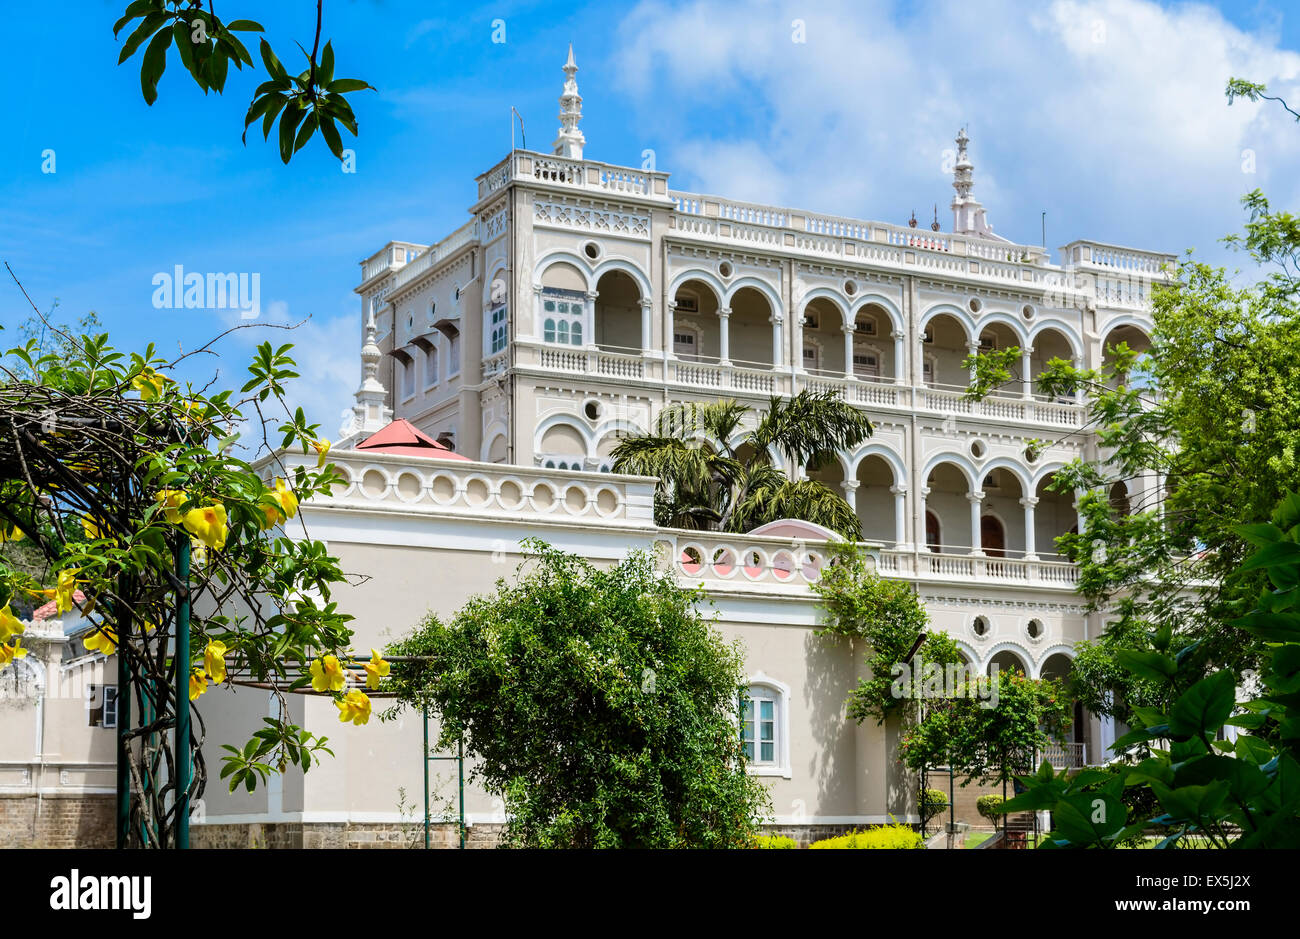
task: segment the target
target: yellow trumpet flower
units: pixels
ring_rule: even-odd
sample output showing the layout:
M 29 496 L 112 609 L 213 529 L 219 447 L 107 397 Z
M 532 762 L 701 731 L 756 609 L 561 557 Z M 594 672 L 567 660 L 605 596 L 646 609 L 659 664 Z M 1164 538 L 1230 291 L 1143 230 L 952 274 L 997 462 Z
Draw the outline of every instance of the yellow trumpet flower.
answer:
M 328 439 L 322 438 L 313 442 L 312 445 L 318 454 L 317 468 L 323 467 L 332 443 Z
M 22 540 L 26 537 L 24 532 L 15 526 L 7 530 L 0 526 L 0 543 L 13 542 L 17 542 Z
M 4 643 L 0 643 L 0 671 L 6 667 L 16 658 L 26 657 L 28 650 L 21 647 L 21 638 L 15 638 L 12 645 Z
M 207 680 L 202 670 L 196 668 L 192 670 L 189 683 L 189 698 L 192 702 L 207 691 Z
M 346 694 L 343 700 L 334 702 L 340 711 L 340 721 L 345 723 L 349 722 L 359 726 L 367 723 L 371 714 L 371 701 L 361 690 L 352 690 Z
M 377 650 L 372 648 L 372 659 L 364 667 L 367 677 L 367 687 L 371 690 L 377 689 L 382 678 L 387 677 L 390 672 L 390 663 L 384 660 Z
M 146 402 L 156 400 L 161 396 L 164 389 L 170 380 L 156 371 L 151 367 L 146 366 L 141 372 L 132 378 L 131 387 L 140 393 L 141 399 Z
M 310 666 L 311 682 L 313 689 L 318 692 L 329 692 L 342 691 L 344 684 L 344 671 L 335 655 L 327 655 L 313 661 Z
M 98 521 L 90 518 L 83 518 L 81 521 L 84 534 L 89 539 L 95 540 L 102 539 L 107 539 L 112 536 L 100 525 Z
M 183 525 L 188 531 L 211 549 L 219 550 L 224 547 L 228 535 L 227 516 L 224 505 L 218 503 L 186 512 L 183 519 Z
M 204 668 L 208 676 L 216 683 L 220 683 L 226 680 L 226 668 L 225 655 L 228 649 L 223 642 L 214 640 L 209 642 L 204 652 Z
M 6 604 L 4 608 L 0 610 L 0 641 L 6 641 L 10 635 L 21 635 L 25 630 L 25 625 L 13 615 L 9 604 Z
M 106 656 L 110 656 L 114 654 L 117 648 L 117 634 L 111 626 L 101 625 L 87 635 L 83 641 L 85 648 L 89 651 L 99 651 Z
M 53 591 L 53 597 L 56 601 L 58 614 L 71 611 L 74 606 L 74 593 L 77 585 L 76 574 L 80 572 L 80 568 L 68 568 L 59 572 L 56 586 Z
M 167 522 L 174 524 L 181 524 L 182 520 L 180 508 L 188 499 L 188 495 L 184 490 L 162 489 L 155 496 L 155 502 L 163 506 L 164 516 Z

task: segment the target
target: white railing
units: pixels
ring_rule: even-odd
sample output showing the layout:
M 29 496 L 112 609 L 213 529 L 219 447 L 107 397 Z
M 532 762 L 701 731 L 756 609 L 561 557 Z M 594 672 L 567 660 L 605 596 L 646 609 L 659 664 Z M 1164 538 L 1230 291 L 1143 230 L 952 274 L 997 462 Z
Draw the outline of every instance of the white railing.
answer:
M 419 254 L 427 249 L 426 245 L 403 242 L 392 242 L 383 249 L 362 262 L 362 278 L 363 282 L 387 270 L 400 268 L 416 258 Z
M 1078 568 L 1070 562 L 1036 559 L 991 557 L 967 554 L 950 554 L 925 551 L 918 552 L 881 549 L 877 562 L 880 570 L 893 576 L 932 580 L 987 581 L 1067 588 L 1073 591 L 1078 579 Z
M 1145 274 L 1153 277 L 1163 276 L 1165 267 L 1172 267 L 1177 261 L 1176 256 L 1157 252 L 1145 251 L 1083 240 L 1079 240 L 1064 246 L 1061 250 L 1066 265 L 1090 266 L 1133 274 Z
M 441 241 L 429 247 L 402 268 L 394 279 L 393 290 L 398 290 L 432 268 L 440 261 L 449 257 L 464 246 L 477 240 L 477 221 L 472 219 Z
M 829 561 L 829 555 L 822 544 L 807 545 L 788 538 L 725 534 L 712 532 L 671 531 L 663 533 L 673 537 L 668 546 L 675 572 L 686 579 L 734 585 L 807 586 L 818 581 L 822 569 Z
M 1085 743 L 1079 742 L 1049 744 L 1040 754 L 1040 759 L 1046 759 L 1055 769 L 1081 769 L 1087 765 L 1087 747 Z

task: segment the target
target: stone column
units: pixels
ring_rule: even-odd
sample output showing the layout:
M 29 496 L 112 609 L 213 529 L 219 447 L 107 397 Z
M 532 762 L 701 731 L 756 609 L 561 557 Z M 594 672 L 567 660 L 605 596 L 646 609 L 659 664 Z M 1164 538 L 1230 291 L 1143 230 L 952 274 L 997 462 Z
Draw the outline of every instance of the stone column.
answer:
M 968 493 L 966 497 L 970 503 L 971 533 L 972 548 L 970 554 L 983 557 L 981 525 L 981 504 L 985 494 L 981 491 L 973 491 Z
M 644 356 L 652 351 L 652 301 L 648 299 L 642 299 L 640 303 L 641 309 L 641 351 Z
M 595 349 L 597 345 L 595 331 L 595 312 L 594 307 L 598 295 L 598 291 L 588 291 L 586 295 L 587 301 L 584 319 L 584 327 L 585 331 L 584 344 L 588 349 Z
M 772 326 L 772 365 L 774 370 L 784 367 L 784 357 L 782 351 L 782 330 L 783 320 L 779 314 L 774 314 L 768 319 Z
M 792 371 L 795 375 L 804 373 L 803 360 L 803 329 L 804 313 L 796 311 L 792 313 L 791 343 L 792 347 Z M 791 392 L 797 392 L 799 387 L 793 387 Z
M 719 320 L 720 338 L 720 365 L 730 366 L 729 327 L 729 317 L 732 311 L 728 308 L 718 308 L 717 315 Z
M 675 358 L 674 350 L 675 346 L 674 335 L 676 301 L 666 301 L 665 306 L 665 313 L 664 317 L 665 323 L 664 349 L 665 359 Z
M 851 380 L 854 376 L 853 350 L 854 327 L 850 325 L 843 326 L 844 338 L 844 360 L 845 378 Z
M 861 483 L 857 480 L 846 480 L 841 483 L 845 500 L 854 511 L 857 512 L 857 505 L 856 501 L 857 491 Z
M 542 297 L 543 289 L 542 285 L 533 285 L 534 300 L 531 337 L 540 340 L 544 337 L 544 324 L 545 314 Z M 516 323 L 516 329 L 522 334 L 521 323 Z
M 1076 391 L 1074 396 L 1076 404 L 1083 404 L 1085 400 L 1085 389 L 1081 386 Z M 1084 369 L 1084 360 L 1082 356 L 1074 356 L 1072 362 L 1075 369 Z
M 905 332 L 893 331 L 890 336 L 894 341 L 894 358 L 895 384 L 907 384 L 907 364 L 905 360 Z
M 1020 503 L 1024 508 L 1025 548 L 1025 560 L 1037 560 L 1036 544 L 1035 508 L 1039 500 L 1033 496 L 1020 499 Z
M 906 533 L 907 527 L 906 520 L 906 499 L 907 487 L 896 485 L 889 488 L 894 497 L 895 531 L 896 549 L 904 550 L 908 547 Z
M 1034 385 L 1031 377 L 1032 367 L 1032 363 L 1031 359 L 1033 348 L 1025 348 L 1022 352 L 1023 397 L 1028 400 L 1032 398 Z
M 977 342 L 968 342 L 967 346 L 969 355 L 973 357 L 979 353 L 979 343 Z M 973 363 L 969 371 L 969 380 L 973 383 L 976 378 L 976 368 Z
M 916 537 L 915 542 L 918 551 L 929 550 L 926 527 L 927 499 L 930 492 L 929 487 L 921 486 L 917 491 Z

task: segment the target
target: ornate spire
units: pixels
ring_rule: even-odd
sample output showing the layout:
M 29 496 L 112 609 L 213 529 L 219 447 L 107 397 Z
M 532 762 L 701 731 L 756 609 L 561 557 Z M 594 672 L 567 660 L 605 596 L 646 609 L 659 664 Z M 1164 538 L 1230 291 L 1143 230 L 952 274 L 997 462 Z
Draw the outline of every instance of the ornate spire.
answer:
M 972 175 L 973 167 L 968 158 L 967 147 L 969 138 L 963 126 L 955 139 L 958 149 L 956 162 L 954 166 L 954 179 L 953 186 L 956 191 L 955 203 L 964 203 L 970 200 L 970 196 L 973 185 Z
M 958 148 L 954 172 L 953 188 L 956 192 L 951 205 L 954 215 L 953 233 L 977 236 L 1005 242 L 1006 240 L 994 234 L 992 227 L 987 221 L 985 208 L 972 196 L 973 182 L 973 166 L 968 157 L 967 146 L 970 140 L 963 127 L 954 138 Z
M 387 392 L 377 376 L 382 353 L 376 342 L 376 324 L 373 309 L 369 311 L 366 321 L 364 343 L 361 350 L 362 370 L 362 381 L 355 395 L 356 403 L 353 407 L 351 417 L 341 430 L 341 437 L 354 433 L 370 434 L 388 425 L 392 419 L 392 409 L 386 405 Z
M 574 57 L 572 43 L 570 43 L 567 60 L 563 68 L 566 77 L 559 101 L 561 108 L 560 117 L 561 127 L 553 146 L 555 155 L 582 160 L 585 139 L 578 126 L 581 116 L 581 107 L 582 99 L 579 93 L 576 78 L 577 68 Z

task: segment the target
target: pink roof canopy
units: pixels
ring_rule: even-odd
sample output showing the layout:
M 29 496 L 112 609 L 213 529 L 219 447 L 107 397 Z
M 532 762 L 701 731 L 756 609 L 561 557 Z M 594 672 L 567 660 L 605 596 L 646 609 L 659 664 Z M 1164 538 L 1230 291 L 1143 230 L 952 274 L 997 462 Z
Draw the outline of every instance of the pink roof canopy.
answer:
M 358 451 L 369 451 L 401 456 L 409 456 L 458 461 L 469 461 L 469 458 L 436 441 L 420 431 L 406 420 L 399 418 L 355 446 Z

